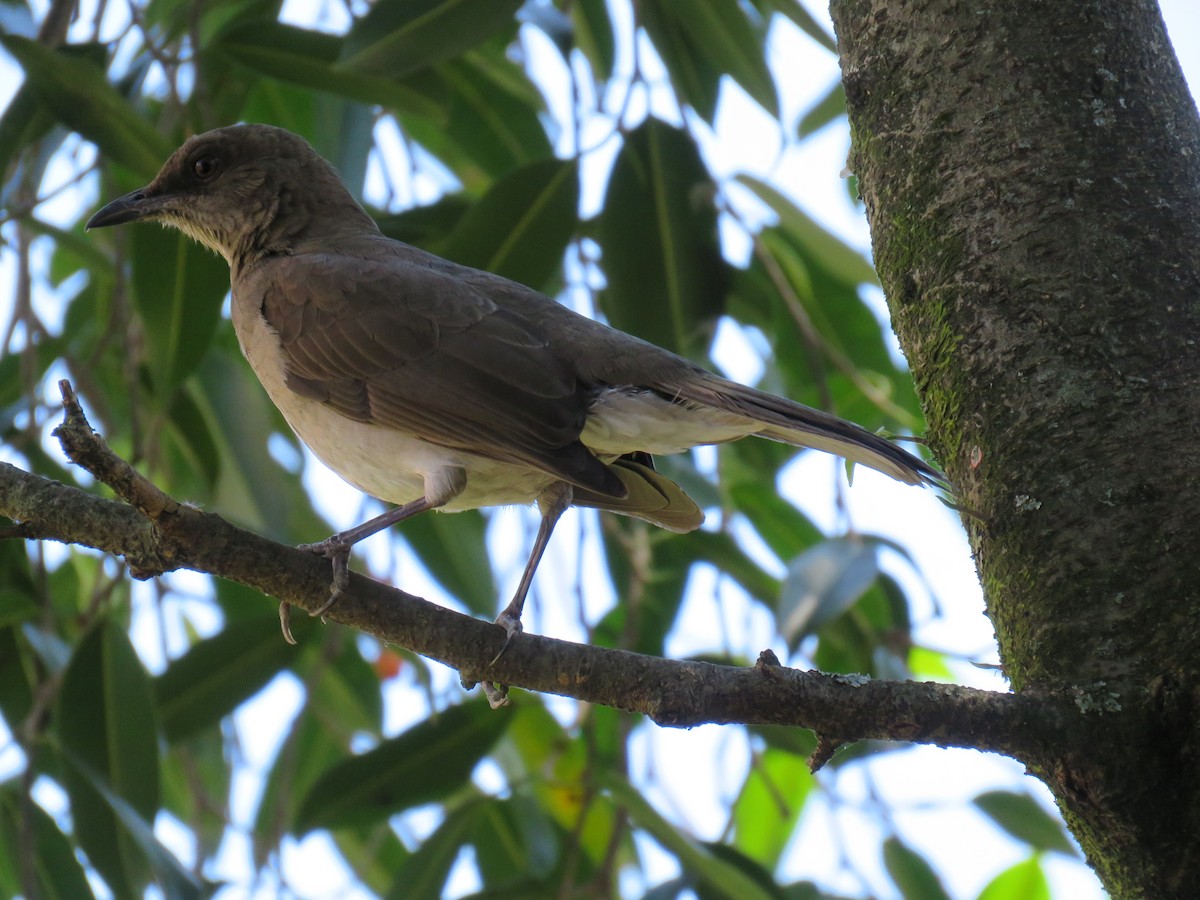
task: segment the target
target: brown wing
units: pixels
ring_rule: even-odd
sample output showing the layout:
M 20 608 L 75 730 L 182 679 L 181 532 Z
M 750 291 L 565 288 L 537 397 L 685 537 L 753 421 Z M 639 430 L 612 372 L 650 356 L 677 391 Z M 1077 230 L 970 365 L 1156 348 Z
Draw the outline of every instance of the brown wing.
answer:
M 272 262 L 261 311 L 269 325 L 278 332 L 287 366 L 287 386 L 295 392 L 328 405 L 349 418 L 399 430 L 435 444 L 538 468 L 586 489 L 613 496 L 624 496 L 625 486 L 578 441 L 587 413 L 588 388 L 579 381 L 570 360 L 555 353 L 542 330 L 515 311 L 498 307 L 486 295 L 450 274 L 396 258 L 370 259 L 304 253 Z
M 905 483 L 944 485 L 944 476 L 927 463 L 885 439 L 836 416 L 722 378 L 666 350 L 577 315 L 530 290 L 489 274 L 468 270 L 459 275 L 535 323 L 553 329 L 560 354 L 579 358 L 578 375 L 591 383 L 631 387 L 655 392 L 665 400 L 719 410 L 761 423 L 759 436 L 801 447 L 817 448 L 876 469 Z M 710 439 L 703 436 L 704 413 L 698 410 L 695 417 L 695 443 L 707 443 Z M 712 440 L 720 442 L 723 425 L 718 419 Z

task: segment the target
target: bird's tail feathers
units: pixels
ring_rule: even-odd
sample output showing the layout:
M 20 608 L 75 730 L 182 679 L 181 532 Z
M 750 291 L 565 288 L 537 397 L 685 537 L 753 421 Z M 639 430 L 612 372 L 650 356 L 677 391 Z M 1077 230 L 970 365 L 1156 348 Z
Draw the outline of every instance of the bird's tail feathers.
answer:
M 610 471 L 624 484 L 628 494 L 622 498 L 609 496 L 578 487 L 574 488 L 573 501 L 575 505 L 598 508 L 641 519 L 673 532 L 682 533 L 693 531 L 701 525 L 704 519 L 703 512 L 678 484 L 641 462 L 629 457 L 623 457 L 613 461 L 609 466 Z
M 946 486 L 945 477 L 934 467 L 885 438 L 835 416 L 753 388 L 713 377 L 712 381 L 679 385 L 674 395 L 681 399 L 731 412 L 762 423 L 764 427 L 755 434 L 795 446 L 822 450 L 879 471 L 906 484 Z

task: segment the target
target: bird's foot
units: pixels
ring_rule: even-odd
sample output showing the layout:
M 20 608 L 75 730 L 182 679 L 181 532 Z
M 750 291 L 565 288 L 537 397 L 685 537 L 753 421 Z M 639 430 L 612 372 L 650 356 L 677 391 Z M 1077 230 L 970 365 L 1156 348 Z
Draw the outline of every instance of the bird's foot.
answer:
M 308 614 L 312 617 L 322 617 L 334 604 L 349 585 L 349 568 L 348 564 L 352 543 L 344 541 L 339 534 L 317 543 L 299 545 L 298 549 L 325 557 L 332 562 L 333 572 L 329 598 L 323 605 Z
M 328 600 L 318 608 L 308 613 L 312 617 L 321 617 L 330 609 L 349 585 L 349 572 L 348 561 L 352 544 L 341 540 L 336 535 L 321 542 L 297 545 L 297 549 L 329 558 L 333 567 L 333 576 Z M 282 601 L 279 607 L 279 614 L 282 633 L 286 642 L 293 645 L 297 643 L 291 631 L 289 620 L 291 605 L 288 601 Z
M 508 696 L 508 686 L 486 681 L 482 683 L 482 688 L 491 708 L 496 709 L 509 705 L 511 701 Z
M 523 627 L 519 615 L 512 612 L 510 608 L 506 608 L 494 622 L 506 630 L 506 638 L 504 643 L 489 665 L 494 666 L 506 652 L 515 636 L 523 632 Z
M 511 604 L 495 619 L 495 624 L 499 625 L 506 630 L 506 638 L 501 648 L 488 666 L 494 666 L 502 657 L 510 645 L 514 637 L 523 632 L 523 628 L 519 612 L 514 612 Z M 496 709 L 509 704 L 508 691 L 508 686 L 485 680 L 482 685 L 485 694 L 491 707 Z

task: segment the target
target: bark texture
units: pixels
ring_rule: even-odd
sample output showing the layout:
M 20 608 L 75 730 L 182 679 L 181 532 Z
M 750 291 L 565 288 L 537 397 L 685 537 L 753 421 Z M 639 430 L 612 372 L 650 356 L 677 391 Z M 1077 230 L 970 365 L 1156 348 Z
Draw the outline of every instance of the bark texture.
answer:
M 1095 869 L 1113 896 L 1183 897 L 1200 879 L 1200 800 L 1195 751 L 1200 622 L 1200 481 L 1194 476 L 1200 462 L 1200 125 L 1154 0 L 1077 0 L 1071 3 L 996 3 L 949 0 L 835 0 L 833 6 L 854 145 L 851 162 L 870 216 L 877 267 L 924 402 L 933 448 L 973 516 L 965 518 L 1006 669 L 1015 690 L 1074 693 L 1081 716 L 1073 740 L 1022 758 L 1050 786 Z

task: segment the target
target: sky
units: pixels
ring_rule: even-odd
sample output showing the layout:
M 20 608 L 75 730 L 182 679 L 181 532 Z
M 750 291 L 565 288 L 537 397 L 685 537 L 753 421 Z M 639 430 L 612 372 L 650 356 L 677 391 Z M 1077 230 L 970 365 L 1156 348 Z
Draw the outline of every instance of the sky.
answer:
M 994 642 L 967 545 L 956 517 L 929 491 L 914 490 L 860 467 L 841 508 L 834 494 L 836 460 L 810 452 L 790 467 L 780 489 L 831 534 L 853 528 L 891 537 L 911 548 L 916 568 L 896 556 L 887 565 L 913 596 L 920 642 L 983 662 L 995 662 Z M 960 805 L 983 789 L 1019 783 L 1049 804 L 1048 793 L 1010 760 L 965 751 L 913 748 L 870 765 L 821 775 L 867 808 L 876 796 L 893 805 L 904 836 L 935 861 L 954 897 L 974 896 L 992 874 L 1024 857 L 1024 850 Z M 751 102 L 738 98 L 735 90 L 728 93 L 706 156 L 719 178 L 746 170 L 774 177 L 825 224 L 864 251 L 870 250 L 866 225 L 835 176 L 845 165 L 847 137 L 835 127 L 780 153 L 776 131 Z M 723 802 L 737 790 L 746 766 L 745 746 L 717 726 L 683 731 L 646 727 L 633 737 L 632 770 L 648 776 L 648 795 L 703 838 L 715 838 L 724 824 Z M 854 808 L 834 809 L 820 803 L 805 819 L 795 845 L 806 850 L 787 862 L 789 876 L 817 876 L 850 891 L 860 886 L 840 879 L 835 865 L 841 852 L 862 853 L 864 870 L 877 869 L 878 823 Z M 668 650 L 676 658 L 711 648 L 714 623 L 719 623 L 734 646 L 770 646 L 777 640 L 768 615 L 750 610 L 730 617 L 726 585 L 708 574 L 696 578 Z M 286 683 L 243 708 L 236 719 L 249 767 L 235 791 L 235 815 L 249 815 L 257 789 L 254 769 L 268 764 L 297 695 Z M 776 28 L 771 48 L 780 69 L 801 58 L 807 67 L 780 81 L 785 109 L 804 110 L 839 76 L 833 57 L 807 52 L 806 39 L 789 28 Z M 596 529 L 594 515 L 565 516 L 537 581 L 546 586 L 572 585 L 603 567 L 594 543 L 585 539 Z M 1193 0 L 1162 0 L 1163 14 L 1191 84 L 1200 86 L 1200 4 Z M 519 573 L 534 518 L 521 510 L 502 510 L 492 521 L 498 569 L 510 589 Z M 287 847 L 284 865 L 302 867 L 313 890 L 339 890 L 349 876 L 330 863 L 329 848 L 319 836 Z M 349 525 L 360 509 L 355 492 L 314 465 L 305 476 L 337 526 Z M 757 372 L 752 336 L 727 328 L 719 345 L 718 361 L 731 376 L 752 382 Z M 576 612 L 543 602 L 535 585 L 529 629 L 573 640 L 581 636 Z M 1100 897 L 1095 880 L 1082 865 L 1051 857 L 1046 862 L 1058 897 Z M 396 732 L 425 714 L 398 685 L 389 703 L 389 729 Z M 963 664 L 955 669 L 963 683 L 1000 690 L 1005 687 L 998 675 Z M 422 583 L 418 562 L 404 557 L 396 564 L 406 575 L 405 589 L 436 596 L 435 586 Z M 187 836 L 170 820 L 158 822 L 159 835 L 187 859 Z M 20 71 L 0 55 L 0 105 L 15 90 Z M 223 861 L 230 876 L 245 871 L 245 850 L 234 837 Z M 647 840 L 641 846 L 655 872 L 668 872 L 670 861 Z M 374 567 L 387 571 L 386 542 L 380 539 L 369 549 Z M 721 760 L 710 770 L 662 764 L 661 760 Z M 13 284 L 11 255 L 0 254 L 0 286 Z M 157 634 L 150 605 L 145 604 L 135 627 Z M 287 4 L 296 21 L 312 20 L 307 0 Z M 12 770 L 13 756 L 0 736 L 0 777 Z M 613 598 L 602 593 L 589 598 L 589 616 L 598 615 Z M 6 321 L 12 292 L 0 287 L 0 321 Z M 732 255 L 741 253 L 735 228 L 723 231 Z M 458 889 L 471 889 L 469 865 L 456 874 Z M 892 896 L 883 877 L 869 887 L 880 897 Z M 434 824 L 416 819 L 410 825 L 418 835 Z M 820 20 L 828 17 L 821 4 L 805 3 Z M 991 860 L 984 871 L 963 858 Z M 716 791 L 695 790 L 696 783 L 716 783 Z M 481 782 L 499 777 L 484 767 Z M 550 104 L 570 102 L 551 93 Z M 566 701 L 556 707 L 569 717 Z

